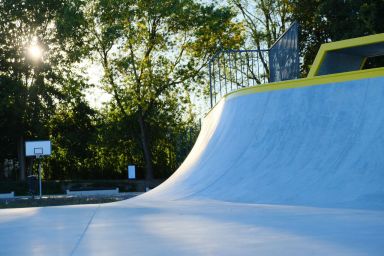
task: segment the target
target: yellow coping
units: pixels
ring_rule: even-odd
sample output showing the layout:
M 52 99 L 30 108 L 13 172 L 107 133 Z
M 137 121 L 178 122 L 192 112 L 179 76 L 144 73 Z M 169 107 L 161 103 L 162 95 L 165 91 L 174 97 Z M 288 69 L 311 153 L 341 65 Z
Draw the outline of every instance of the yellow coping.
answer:
M 384 76 L 384 67 L 378 68 L 363 70 L 339 73 L 327 75 L 301 79 L 278 82 L 262 85 L 244 88 L 229 93 L 222 98 L 223 100 L 245 95 L 251 94 L 271 91 L 297 88 L 321 85 L 340 82 L 356 80 L 378 77 Z
M 322 44 L 318 52 L 308 75 L 308 78 L 313 77 L 315 77 L 325 57 L 327 52 L 330 51 L 348 48 L 366 45 L 377 43 L 384 42 L 384 33 L 373 35 L 368 36 L 350 39 L 333 42 L 324 44 Z

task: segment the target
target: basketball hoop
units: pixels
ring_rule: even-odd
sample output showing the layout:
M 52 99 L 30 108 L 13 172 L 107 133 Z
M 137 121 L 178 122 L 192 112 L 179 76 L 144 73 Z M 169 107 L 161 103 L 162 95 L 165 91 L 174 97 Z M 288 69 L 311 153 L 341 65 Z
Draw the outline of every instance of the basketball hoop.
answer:
M 27 141 L 26 144 L 26 156 L 33 157 L 35 157 L 38 161 L 39 184 L 40 200 L 42 197 L 42 190 L 41 171 L 41 161 L 40 159 L 44 156 L 49 156 L 51 153 L 51 142 L 49 141 Z
M 42 155 L 43 155 L 44 149 L 43 147 L 35 147 L 34 146 L 33 151 L 35 155 L 37 159 L 38 158 Z

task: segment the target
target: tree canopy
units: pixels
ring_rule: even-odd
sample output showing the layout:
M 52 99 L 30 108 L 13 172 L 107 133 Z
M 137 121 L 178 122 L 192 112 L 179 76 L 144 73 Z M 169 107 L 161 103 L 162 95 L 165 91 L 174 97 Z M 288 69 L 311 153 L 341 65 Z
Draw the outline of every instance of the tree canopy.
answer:
M 0 179 L 22 179 L 36 170 L 31 159 L 23 159 L 25 140 L 46 139 L 52 140 L 53 154 L 44 163 L 44 177 L 48 179 L 125 178 L 127 165 L 132 163 L 137 166 L 139 178 L 167 178 L 182 162 L 194 143 L 200 128 L 200 122 L 195 110 L 196 98 L 204 98 L 209 85 L 207 63 L 217 51 L 229 49 L 267 49 L 285 31 L 293 20 L 298 20 L 301 28 L 302 75 L 306 74 L 320 45 L 325 42 L 384 32 L 383 20 L 384 2 L 368 0 L 338 0 L 314 1 L 260 0 L 256 1 L 230 0 L 221 3 L 193 0 L 44 0 L 0 0 L 0 133 L 0 164 L 12 160 L 14 173 L 0 171 Z M 88 90 L 100 88 L 112 99 L 98 107 L 91 106 L 86 97 Z M 91 64 L 101 68 L 101 74 L 90 73 L 86 70 Z M 100 77 L 100 81 L 95 84 L 88 76 Z M 375 65 L 375 59 L 366 65 Z M 265 67 L 268 62 L 261 58 Z
M 10 1 L 1 1 L 1 22 L 3 38 L 1 55 L 2 65 L 2 78 L 6 84 L 1 92 L 16 98 L 11 102 L 3 101 L 6 106 L 4 116 L 10 119 L 1 127 L 16 126 L 20 128 L 17 134 L 14 129 L 7 139 L 16 144 L 25 140 L 37 138 L 50 138 L 55 148 L 45 167 L 47 178 L 114 177 L 123 175 L 127 164 L 132 163 L 146 170 L 145 177 L 149 179 L 170 174 L 180 163 L 188 152 L 198 132 L 198 121 L 192 110 L 191 94 L 199 94 L 203 89 L 205 74 L 204 68 L 210 56 L 222 47 L 239 47 L 242 41 L 242 25 L 232 20 L 236 14 L 228 7 L 218 7 L 189 0 L 149 1 L 107 1 L 103 0 L 87 1 L 68 0 L 45 2 L 24 0 L 14 4 Z M 113 96 L 111 101 L 99 111 L 90 108 L 84 97 L 85 89 L 92 86 L 78 67 L 80 62 L 91 62 L 99 64 L 103 70 L 101 84 L 103 89 Z M 38 60 L 27 59 L 28 44 L 41 47 L 43 54 Z M 9 112 L 16 107 L 21 112 L 18 120 Z M 18 105 L 11 104 L 19 99 Z M 18 150 L 22 151 L 20 144 Z
M 300 42 L 301 46 L 301 51 L 303 58 L 302 69 L 303 75 L 306 75 L 312 63 L 321 44 L 329 42 L 375 34 L 384 32 L 384 18 L 382 14 L 384 11 L 384 1 L 380 0 L 327 0 L 323 1 L 317 0 L 295 0 L 293 3 L 293 19 L 297 20 L 300 24 L 301 30 Z

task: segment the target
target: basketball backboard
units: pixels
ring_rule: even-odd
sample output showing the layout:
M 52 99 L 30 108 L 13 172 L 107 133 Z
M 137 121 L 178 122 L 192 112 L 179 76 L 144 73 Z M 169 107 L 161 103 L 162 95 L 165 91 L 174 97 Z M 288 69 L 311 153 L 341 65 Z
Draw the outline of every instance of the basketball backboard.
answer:
M 51 154 L 51 142 L 49 141 L 26 141 L 25 144 L 26 154 L 27 158 L 29 156 L 46 156 Z

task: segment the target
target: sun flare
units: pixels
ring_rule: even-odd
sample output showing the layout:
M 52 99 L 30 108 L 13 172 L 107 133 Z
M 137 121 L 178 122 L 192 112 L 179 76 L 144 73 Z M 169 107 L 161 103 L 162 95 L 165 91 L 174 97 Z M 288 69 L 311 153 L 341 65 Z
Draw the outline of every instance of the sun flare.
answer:
M 43 54 L 43 52 L 42 48 L 37 45 L 32 45 L 28 47 L 28 53 L 31 58 L 36 61 L 41 59 Z

